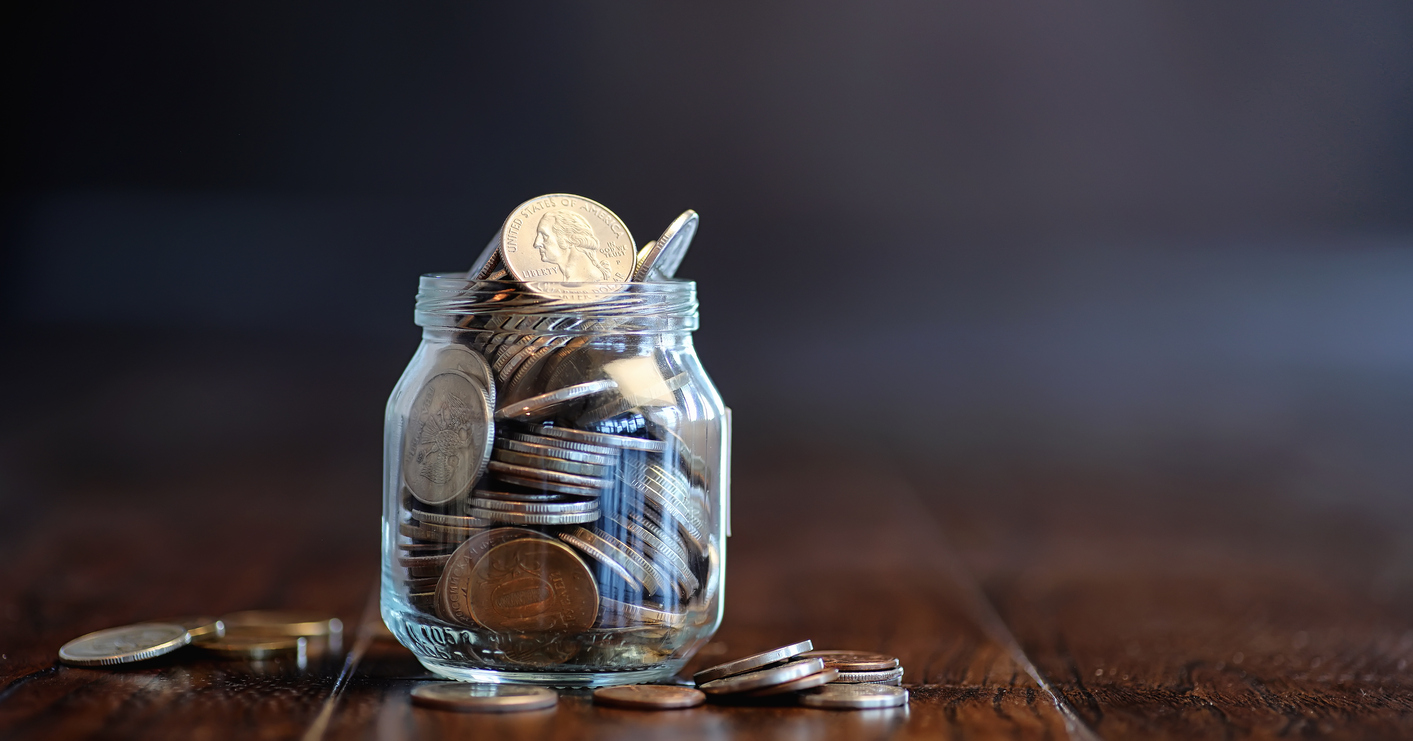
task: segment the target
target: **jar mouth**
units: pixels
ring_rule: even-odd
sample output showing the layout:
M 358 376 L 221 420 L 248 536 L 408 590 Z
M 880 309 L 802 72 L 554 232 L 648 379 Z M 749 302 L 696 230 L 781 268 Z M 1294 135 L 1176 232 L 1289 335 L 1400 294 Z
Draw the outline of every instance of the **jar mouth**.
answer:
M 551 332 L 555 334 L 628 333 L 690 331 L 697 328 L 698 310 L 695 281 L 686 280 L 584 284 L 544 282 L 492 281 L 468 279 L 466 272 L 426 274 L 420 277 L 415 314 L 417 326 L 457 328 L 469 330 L 504 328 L 509 320 L 523 333 Z

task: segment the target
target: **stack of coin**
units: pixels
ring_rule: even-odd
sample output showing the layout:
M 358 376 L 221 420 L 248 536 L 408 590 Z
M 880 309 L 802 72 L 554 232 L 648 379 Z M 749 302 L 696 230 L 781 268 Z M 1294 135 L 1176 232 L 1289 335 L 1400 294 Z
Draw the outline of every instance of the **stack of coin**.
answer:
M 785 696 L 794 693 L 805 704 L 836 709 L 882 707 L 906 703 L 906 691 L 900 695 L 891 687 L 881 687 L 876 690 L 830 691 L 823 695 L 811 693 L 827 685 L 875 684 L 900 685 L 902 670 L 896 658 L 871 652 L 828 650 L 815 651 L 810 640 L 794 644 L 722 664 L 696 673 L 694 679 L 698 687 L 712 697 L 728 699 L 742 699 Z
M 60 649 L 60 659 L 65 663 L 81 666 L 106 666 L 142 661 L 166 655 L 190 644 L 212 656 L 256 660 L 287 656 L 297 657 L 299 667 L 304 668 L 309 658 L 318 658 L 341 651 L 342 622 L 336 618 L 301 612 L 261 610 L 232 613 L 221 618 L 203 617 L 178 618 L 102 630 L 74 639 Z
M 622 665 L 654 663 L 664 657 L 624 646 L 637 640 L 669 653 L 674 647 L 663 635 L 710 620 L 720 568 L 709 488 L 709 457 L 691 448 L 683 428 L 693 374 L 641 331 L 617 332 L 654 297 L 627 288 L 629 281 L 671 279 L 696 229 L 697 215 L 687 211 L 656 241 L 637 251 L 625 225 L 599 203 L 557 193 L 518 206 L 467 275 L 483 280 L 468 295 L 455 341 L 439 346 L 413 388 L 402 427 L 401 482 L 393 571 L 409 606 L 459 627 L 488 629 L 491 657 L 534 664 L 566 661 L 582 652 L 601 664 L 607 650 Z M 598 249 L 581 258 L 559 251 L 568 239 L 597 241 Z

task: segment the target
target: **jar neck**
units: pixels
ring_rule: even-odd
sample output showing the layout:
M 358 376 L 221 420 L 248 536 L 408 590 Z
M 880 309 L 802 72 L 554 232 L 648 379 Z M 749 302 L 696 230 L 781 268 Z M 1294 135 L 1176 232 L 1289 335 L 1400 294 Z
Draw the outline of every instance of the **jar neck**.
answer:
M 530 335 L 651 335 L 685 333 L 696 329 L 698 321 L 695 285 L 692 281 L 668 281 L 648 283 L 625 283 L 615 287 L 596 286 L 595 292 L 576 292 L 574 284 L 521 284 L 516 282 L 467 280 L 464 274 L 422 275 L 417 298 L 416 323 L 426 329 L 441 328 L 473 332 L 484 331 Z

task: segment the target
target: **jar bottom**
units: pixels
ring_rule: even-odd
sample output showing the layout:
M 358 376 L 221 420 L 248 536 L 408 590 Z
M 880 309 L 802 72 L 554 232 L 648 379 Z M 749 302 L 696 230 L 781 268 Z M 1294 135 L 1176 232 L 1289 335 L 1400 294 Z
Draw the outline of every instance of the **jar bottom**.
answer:
M 480 683 L 499 683 L 533 685 L 558 688 L 593 688 L 664 681 L 675 675 L 683 667 L 684 661 L 669 662 L 659 666 L 644 669 L 606 672 L 556 672 L 510 671 L 487 669 L 475 669 L 460 665 L 445 664 L 429 658 L 419 657 L 420 663 L 430 671 L 442 677 L 453 680 Z

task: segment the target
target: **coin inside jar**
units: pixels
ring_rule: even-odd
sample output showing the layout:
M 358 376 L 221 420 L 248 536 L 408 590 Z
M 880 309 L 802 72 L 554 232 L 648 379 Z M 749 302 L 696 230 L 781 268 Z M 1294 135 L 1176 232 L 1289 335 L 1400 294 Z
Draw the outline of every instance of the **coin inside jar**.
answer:
M 444 371 L 430 378 L 419 393 L 410 412 L 402 448 L 402 473 L 405 484 L 417 500 L 430 505 L 441 505 L 465 495 L 482 471 L 490 454 L 493 433 L 491 399 L 485 386 L 460 371 Z
M 420 685 L 412 690 L 412 701 L 418 705 L 437 709 L 467 712 L 505 712 L 535 710 L 553 707 L 557 703 L 558 695 L 554 691 L 541 688 L 512 686 L 496 684 L 473 684 L 458 682 L 446 682 Z
M 492 548 L 481 558 L 472 571 L 468 593 L 472 618 L 482 626 L 495 631 L 534 633 L 547 631 L 580 632 L 592 626 L 597 616 L 599 597 L 596 582 L 586 563 L 566 545 L 551 540 L 524 538 L 510 541 Z
M 706 698 L 706 694 L 693 688 L 661 685 L 629 685 L 624 686 L 600 688 L 593 692 L 594 703 L 624 708 L 653 710 L 690 708 L 703 704 Z

